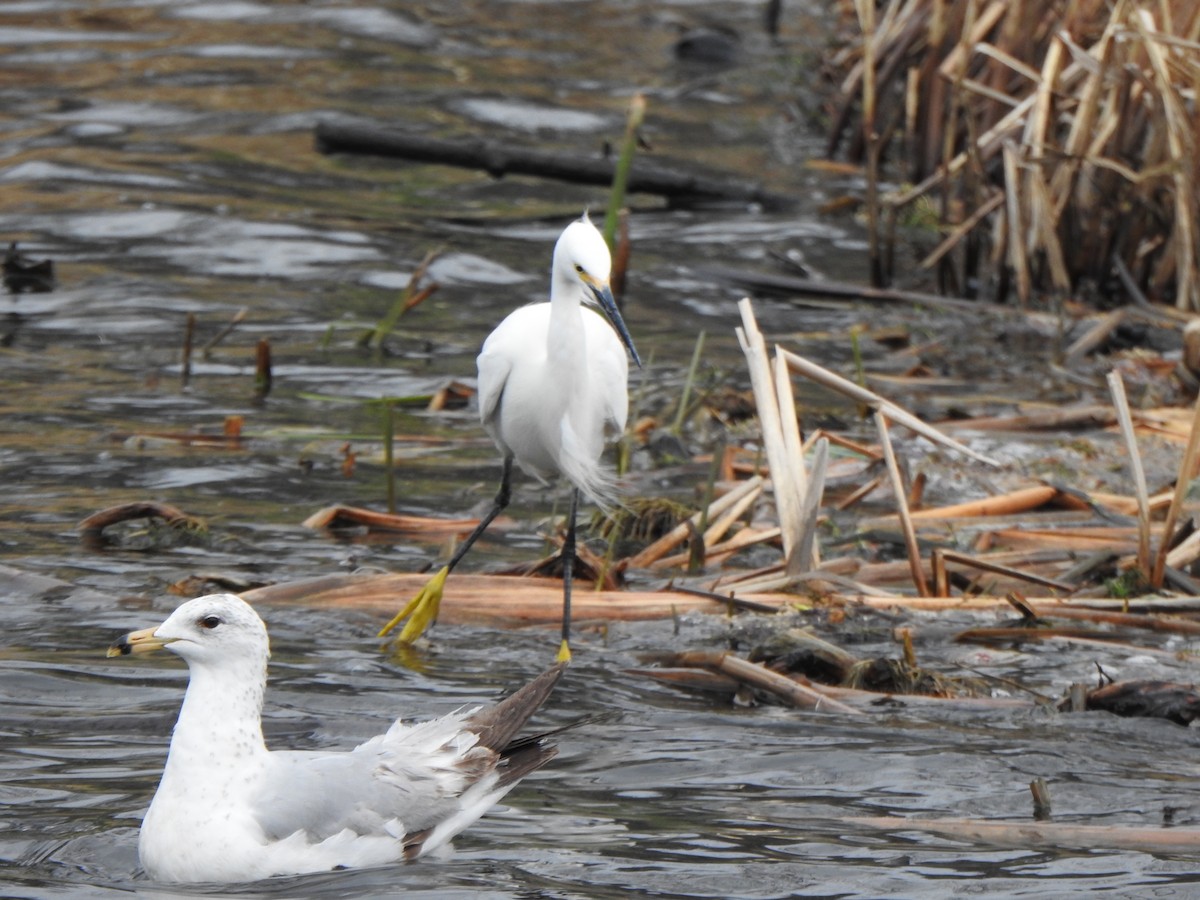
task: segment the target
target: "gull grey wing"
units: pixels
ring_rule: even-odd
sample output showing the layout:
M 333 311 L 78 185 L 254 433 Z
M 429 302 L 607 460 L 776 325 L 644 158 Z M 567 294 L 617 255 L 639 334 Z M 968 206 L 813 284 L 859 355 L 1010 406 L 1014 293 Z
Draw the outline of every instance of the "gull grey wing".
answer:
M 274 751 L 252 800 L 257 820 L 269 838 L 279 839 L 299 831 L 318 841 L 347 829 L 358 834 L 392 834 L 396 838 L 432 827 L 458 812 L 462 793 L 477 782 L 492 779 L 497 753 L 477 745 L 476 735 L 462 728 L 466 713 L 412 726 L 396 723 L 389 731 L 348 752 Z

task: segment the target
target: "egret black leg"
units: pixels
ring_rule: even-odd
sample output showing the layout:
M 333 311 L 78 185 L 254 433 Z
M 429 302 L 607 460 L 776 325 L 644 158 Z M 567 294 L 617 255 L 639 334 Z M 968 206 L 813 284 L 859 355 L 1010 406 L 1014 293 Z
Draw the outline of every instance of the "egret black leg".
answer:
M 410 644 L 437 620 L 445 581 L 450 572 L 466 554 L 473 544 L 493 520 L 509 503 L 511 496 L 511 479 L 513 458 L 508 456 L 504 457 L 501 484 L 491 509 L 476 527 L 458 547 L 448 563 L 435 574 L 409 603 L 380 630 L 379 637 L 385 637 L 404 620 L 408 619 L 397 641 L 401 644 Z
M 513 456 L 506 456 L 503 461 L 502 477 L 500 486 L 491 508 L 475 528 L 456 549 L 446 566 L 447 570 L 451 571 L 466 554 L 475 541 L 480 537 L 497 515 L 507 507 L 511 500 L 511 481 L 513 462 Z
M 574 566 L 576 559 L 576 521 L 580 493 L 577 488 L 573 488 L 571 494 L 570 508 L 568 516 L 566 534 L 562 551 L 563 571 L 563 593 L 562 638 L 559 654 L 560 659 L 570 659 L 569 641 L 571 616 L 571 596 Z

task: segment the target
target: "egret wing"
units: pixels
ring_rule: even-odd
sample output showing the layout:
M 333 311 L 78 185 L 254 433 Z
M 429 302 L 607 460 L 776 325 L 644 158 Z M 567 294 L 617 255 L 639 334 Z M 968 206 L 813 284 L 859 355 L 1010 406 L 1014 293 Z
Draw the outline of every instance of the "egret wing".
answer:
M 592 382 L 603 407 L 606 434 L 611 437 L 620 434 L 625 428 L 628 412 L 628 360 L 625 348 L 606 319 L 594 310 L 586 309 L 584 317 L 589 365 L 593 367 Z
M 477 392 L 480 420 L 485 426 L 493 420 L 499 408 L 500 402 L 512 365 L 510 359 L 498 354 L 489 354 L 486 349 L 477 357 L 478 377 L 478 388 Z
M 478 384 L 477 392 L 481 422 L 486 426 L 497 414 L 504 389 L 516 361 L 521 358 L 528 339 L 526 332 L 531 323 L 528 311 L 535 307 L 527 306 L 513 311 L 488 335 L 477 358 Z

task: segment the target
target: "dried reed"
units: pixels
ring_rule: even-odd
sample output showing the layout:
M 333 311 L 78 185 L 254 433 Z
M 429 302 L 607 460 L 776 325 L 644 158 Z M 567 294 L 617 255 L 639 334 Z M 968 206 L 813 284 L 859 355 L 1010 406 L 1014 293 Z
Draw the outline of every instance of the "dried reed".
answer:
M 1184 0 L 1056 0 L 1044 4 L 1007 0 L 889 0 L 867 18 L 855 4 L 859 39 L 832 59 L 840 79 L 828 149 L 864 163 L 873 183 L 878 155 L 913 186 L 883 194 L 869 218 L 889 260 L 896 255 L 888 225 L 919 198 L 936 210 L 943 238 L 922 264 L 937 269 L 939 284 L 969 294 L 983 284 L 1000 300 L 1013 289 L 1023 304 L 1045 295 L 1093 295 L 1118 304 L 1129 295 L 1115 271 L 1124 265 L 1146 297 L 1191 311 L 1199 311 L 1200 155 L 1197 151 L 1196 99 L 1200 78 L 1200 5 Z

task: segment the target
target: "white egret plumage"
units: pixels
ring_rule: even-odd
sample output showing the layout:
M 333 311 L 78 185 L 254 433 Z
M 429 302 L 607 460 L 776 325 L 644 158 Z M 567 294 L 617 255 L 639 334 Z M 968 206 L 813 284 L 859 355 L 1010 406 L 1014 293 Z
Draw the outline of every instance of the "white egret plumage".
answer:
M 188 662 L 189 684 L 172 737 L 165 769 L 139 835 L 139 859 L 150 878 L 166 882 L 241 882 L 274 876 L 378 865 L 412 859 L 439 848 L 481 816 L 526 775 L 554 757 L 556 750 L 537 736 L 513 740 L 517 732 L 547 698 L 564 668 L 558 664 L 494 706 L 463 710 L 418 725 L 395 723 L 385 732 L 348 751 L 268 751 L 260 724 L 269 647 L 265 625 L 252 607 L 234 594 L 215 594 L 187 601 L 159 626 L 128 634 L 110 648 L 109 657 L 168 648 Z
M 398 640 L 406 644 L 420 635 L 436 618 L 446 578 L 498 513 L 510 503 L 513 462 L 543 481 L 562 475 L 573 485 L 563 550 L 564 592 L 561 659 L 569 658 L 570 602 L 578 502 L 581 493 L 602 507 L 612 504 L 615 494 L 613 476 L 599 461 L 607 442 L 624 431 L 628 410 L 626 349 L 640 367 L 640 360 L 608 285 L 612 260 L 606 242 L 586 215 L 568 225 L 554 247 L 549 301 L 524 306 L 510 313 L 487 338 L 477 359 L 479 417 L 503 456 L 501 485 L 491 509 L 457 549 L 449 561 L 408 605 L 379 632 L 382 637 L 408 618 Z

